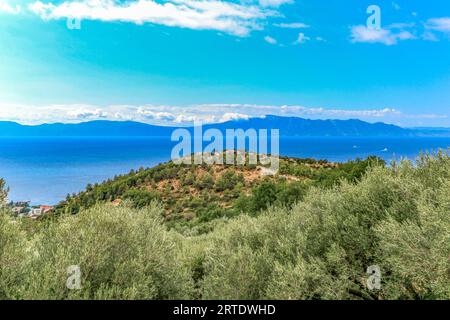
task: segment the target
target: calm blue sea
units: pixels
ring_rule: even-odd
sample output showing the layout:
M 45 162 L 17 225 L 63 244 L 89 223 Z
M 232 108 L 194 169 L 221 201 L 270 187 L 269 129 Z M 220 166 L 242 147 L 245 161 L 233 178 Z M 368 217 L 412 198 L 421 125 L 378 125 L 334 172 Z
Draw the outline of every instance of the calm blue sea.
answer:
M 65 198 L 66 194 L 80 191 L 89 183 L 100 182 L 104 180 L 140 167 L 151 167 L 159 163 L 169 160 L 174 143 L 168 138 L 143 137 L 139 138 L 80 138 L 0 138 L 0 177 L 5 179 L 10 189 L 10 200 L 17 201 L 28 200 L 35 204 L 54 204 Z M 280 138 L 280 155 L 300 157 L 309 157 L 334 161 L 343 161 L 375 155 L 387 160 L 405 158 L 413 159 L 422 151 L 429 151 L 450 147 L 450 138 L 354 138 L 346 137 L 328 138 Z

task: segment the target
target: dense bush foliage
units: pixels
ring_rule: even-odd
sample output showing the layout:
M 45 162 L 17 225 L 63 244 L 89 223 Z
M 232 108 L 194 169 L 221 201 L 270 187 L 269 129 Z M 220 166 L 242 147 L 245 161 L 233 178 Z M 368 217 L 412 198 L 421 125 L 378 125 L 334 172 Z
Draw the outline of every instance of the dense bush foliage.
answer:
M 122 199 L 131 201 L 133 207 L 137 208 L 141 208 L 145 207 L 149 205 L 154 201 L 156 200 L 160 200 L 160 195 L 156 192 L 150 192 L 146 190 L 142 189 L 130 189 L 123 194 Z
M 252 215 L 257 215 L 260 211 L 264 210 L 273 205 L 284 206 L 290 206 L 303 198 L 310 186 L 310 183 L 300 182 L 286 183 L 284 180 L 276 183 L 267 179 L 253 188 L 251 195 L 242 195 L 236 202 L 236 210 L 248 213 Z
M 323 187 L 332 187 L 341 180 L 345 180 L 355 182 L 359 180 L 364 175 L 368 168 L 375 166 L 384 166 L 385 162 L 380 158 L 373 156 L 363 160 L 359 159 L 338 164 L 334 166 L 325 160 L 321 160 L 315 161 L 311 159 L 289 159 L 281 162 L 280 171 L 285 174 L 289 174 L 300 177 L 306 177 L 314 181 L 315 185 Z
M 236 174 L 232 171 L 231 170 L 224 172 L 220 177 L 215 183 L 215 190 L 218 191 L 233 190 L 239 182 L 240 184 L 246 183 L 242 174 Z
M 7 196 L 8 192 L 8 190 L 6 186 L 5 180 L 4 179 L 0 179 L 0 207 L 3 207 L 6 203 Z
M 450 157 L 443 153 L 433 156 L 424 156 L 414 165 L 406 161 L 386 167 L 374 163 L 358 180 L 340 179 L 340 184 L 315 186 L 301 191 L 301 200 L 288 206 L 276 202 L 281 197 L 276 185 L 263 184 L 253 196 L 272 205 L 256 214 L 242 214 L 232 219 L 222 217 L 210 222 L 210 233 L 191 236 L 168 230 L 162 219 L 162 208 L 153 203 L 144 209 L 131 208 L 125 203 L 118 207 L 107 205 L 96 205 L 75 215 L 49 221 L 35 233 L 27 233 L 20 219 L 15 220 L 3 212 L 0 217 L 0 299 L 42 298 L 46 299 L 135 298 L 162 299 L 182 298 L 205 299 L 450 299 Z M 81 272 L 81 290 L 70 290 L 66 288 L 67 268 L 71 265 L 79 265 Z M 369 266 L 378 266 L 381 272 L 381 288 L 372 290 L 366 284 L 369 276 L 366 272 Z
M 7 212 L 3 210 L 0 210 L 0 299 L 5 299 L 14 298 L 18 296 L 21 284 L 23 284 L 26 270 L 26 262 L 28 259 L 28 254 L 26 251 L 27 240 L 26 242 L 26 234 L 19 227 L 17 223 L 11 220 Z
M 101 207 L 95 207 L 76 216 L 70 216 L 49 225 L 26 244 L 27 257 L 20 264 L 10 258 L 19 259 L 17 255 L 24 246 L 17 247 L 26 240 L 19 232 L 15 236 L 14 247 L 5 247 L 0 259 L 2 263 L 1 283 L 7 282 L 6 298 L 47 299 L 179 299 L 190 297 L 192 284 L 188 271 L 177 257 L 178 238 L 163 228 L 160 214 L 161 208 L 153 205 L 145 209 L 138 211 L 124 207 L 115 207 L 108 205 Z M 80 290 L 69 290 L 65 284 L 69 276 L 66 269 L 70 266 L 79 266 L 81 273 L 81 282 L 82 286 Z M 12 237 L 8 223 L 2 223 L 1 238 Z M 13 281 L 16 270 L 27 270 L 26 274 L 21 276 L 20 281 Z M 13 268 L 12 263 L 23 268 Z M 2 270 L 6 266 L 8 270 Z
M 435 158 L 425 157 L 414 168 L 408 161 L 392 168 L 375 167 L 357 184 L 346 182 L 331 189 L 313 189 L 292 210 L 272 209 L 257 218 L 241 217 L 216 230 L 203 241 L 208 244 L 202 265 L 203 275 L 200 281 L 201 298 L 252 299 L 379 299 L 450 299 L 450 161 L 448 156 L 439 155 Z M 381 271 L 381 290 L 368 290 L 366 283 L 368 266 L 377 265 Z

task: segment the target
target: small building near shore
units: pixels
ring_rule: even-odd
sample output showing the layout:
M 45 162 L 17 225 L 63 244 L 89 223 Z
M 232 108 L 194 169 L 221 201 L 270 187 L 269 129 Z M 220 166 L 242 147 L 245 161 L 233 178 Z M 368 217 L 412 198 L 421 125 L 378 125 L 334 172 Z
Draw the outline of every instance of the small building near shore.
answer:
M 41 205 L 40 208 L 43 214 L 44 212 L 44 214 L 47 213 L 53 209 L 55 207 L 48 205 Z
M 30 215 L 31 218 L 35 219 L 42 215 L 43 214 L 47 213 L 53 209 L 53 206 L 45 205 L 41 205 L 38 207 L 31 208 Z

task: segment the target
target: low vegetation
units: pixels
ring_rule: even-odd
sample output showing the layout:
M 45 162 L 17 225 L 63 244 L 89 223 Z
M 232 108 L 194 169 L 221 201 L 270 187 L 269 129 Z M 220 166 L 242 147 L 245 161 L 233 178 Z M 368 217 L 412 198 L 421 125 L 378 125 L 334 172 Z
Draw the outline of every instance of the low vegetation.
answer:
M 143 170 L 88 189 L 76 197 L 69 197 L 66 205 L 59 207 L 66 213 L 36 222 L 40 228 L 30 230 L 27 219 L 14 219 L 4 208 L 0 216 L 0 299 L 281 299 L 450 299 L 450 155 L 443 153 L 431 156 L 425 154 L 413 164 L 407 160 L 387 167 L 375 159 L 340 165 L 284 159 L 279 177 L 262 178 L 256 185 L 248 184 L 247 168 L 231 172 L 225 167 L 218 176 L 216 168 L 201 167 L 204 179 L 197 179 L 197 171 L 192 168 L 165 164 L 152 171 Z M 189 185 L 189 194 L 201 195 L 198 203 L 189 207 L 195 215 L 190 221 L 197 221 L 207 232 L 197 232 L 172 226 L 167 216 L 176 213 L 167 208 L 171 200 L 167 185 L 158 183 L 165 180 Z M 227 200 L 209 201 L 219 212 L 209 211 L 202 201 L 219 193 L 224 197 L 228 191 L 236 214 L 224 215 L 222 206 Z M 81 273 L 81 288 L 72 290 L 67 288 L 67 268 L 72 265 L 79 266 Z M 367 287 L 369 266 L 378 266 L 381 278 L 380 289 Z M 142 191 L 144 186 L 152 186 L 150 196 Z
M 241 166 L 223 165 L 177 165 L 172 162 L 164 163 L 152 168 L 133 171 L 126 175 L 116 177 L 103 183 L 89 186 L 81 193 L 67 196 L 67 199 L 59 204 L 54 211 L 55 216 L 70 214 L 76 214 L 81 210 L 89 208 L 99 203 L 110 203 L 118 205 L 125 201 L 135 208 L 143 208 L 156 199 L 162 204 L 164 211 L 164 220 L 169 227 L 191 234 L 209 232 L 219 219 L 229 219 L 244 213 L 255 215 L 273 205 L 280 205 L 290 206 L 303 198 L 309 188 L 314 186 L 328 188 L 339 183 L 341 179 L 353 182 L 357 181 L 372 164 L 385 165 L 382 159 L 373 157 L 363 160 L 357 160 L 344 163 L 331 163 L 325 160 L 281 158 L 279 174 L 268 176 L 263 167 L 246 164 Z

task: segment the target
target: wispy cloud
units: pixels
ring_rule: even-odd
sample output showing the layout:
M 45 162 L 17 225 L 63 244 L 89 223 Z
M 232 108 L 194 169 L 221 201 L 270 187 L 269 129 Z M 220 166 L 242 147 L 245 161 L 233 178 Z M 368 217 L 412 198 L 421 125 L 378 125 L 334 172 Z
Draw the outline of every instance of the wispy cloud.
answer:
M 14 5 L 10 4 L 7 0 L 0 0 L 0 15 L 3 11 L 3 13 L 14 14 L 18 14 L 21 10 L 21 6 L 19 5 Z
M 408 40 L 414 40 L 421 39 L 427 41 L 433 41 L 435 42 L 440 40 L 439 33 L 443 34 L 450 35 L 450 17 L 443 17 L 439 18 L 431 18 L 420 24 L 414 22 L 402 23 L 394 23 L 378 30 L 369 28 L 363 25 L 351 26 L 351 41 L 355 43 L 381 43 L 389 46 L 397 44 L 401 41 Z
M 140 106 L 128 105 L 113 105 L 103 106 L 76 104 L 69 105 L 50 105 L 46 106 L 24 105 L 0 105 L 0 121 L 14 121 L 26 124 L 54 123 L 56 122 L 73 123 L 96 120 L 126 121 L 128 120 L 161 125 L 186 125 L 191 124 L 196 121 L 200 121 L 206 123 L 218 123 L 231 120 L 244 119 L 254 116 L 260 116 L 260 114 L 255 115 L 251 109 L 249 114 L 240 112 L 238 107 L 231 107 L 215 105 L 174 106 L 166 105 L 144 105 Z
M 433 33 L 429 31 L 426 31 L 422 34 L 421 38 L 426 41 L 432 41 L 434 42 L 439 41 L 439 38 Z
M 302 44 L 310 40 L 310 37 L 307 36 L 303 33 L 299 33 L 296 40 L 295 40 L 293 44 Z
M 274 45 L 277 44 L 277 40 L 274 38 L 269 36 L 265 36 L 264 39 L 264 40 L 270 44 Z
M 389 30 L 396 29 L 403 29 L 412 28 L 416 26 L 416 23 L 412 22 L 408 22 L 410 23 L 393 23 L 389 25 L 388 25 L 387 29 L 391 29 Z
M 400 5 L 398 3 L 394 2 L 392 2 L 392 6 L 396 11 L 397 9 L 397 11 L 401 9 Z
M 274 26 L 276 27 L 283 28 L 294 29 L 298 29 L 309 28 L 310 26 L 306 24 L 299 22 L 293 22 L 291 23 L 275 23 Z
M 411 32 L 403 28 L 407 25 L 395 24 L 388 27 L 379 29 L 372 29 L 368 27 L 363 25 L 359 25 L 351 27 L 351 41 L 355 43 L 380 43 L 388 46 L 397 44 L 400 41 L 416 39 L 416 36 Z
M 153 0 L 142 0 L 123 2 L 119 2 L 111 0 L 80 0 L 78 1 L 67 1 L 56 4 L 50 2 L 46 3 L 39 1 L 34 2 L 29 5 L 30 10 L 44 19 L 56 19 L 75 18 L 85 20 L 116 21 L 129 22 L 139 24 L 150 23 L 168 26 L 202 30 L 215 30 L 239 36 L 246 36 L 251 30 L 260 29 L 263 21 L 268 17 L 280 15 L 277 11 L 257 5 L 214 0 L 172 0 L 164 2 Z M 274 0 L 270 2 L 278 2 Z
M 426 21 L 425 27 L 430 30 L 433 30 L 445 33 L 450 33 L 450 17 L 443 17 L 441 18 L 433 18 Z
M 294 0 L 259 0 L 259 4 L 264 7 L 278 7 L 285 4 L 290 4 L 294 2 Z
M 119 121 L 130 120 L 153 124 L 179 126 L 190 125 L 195 121 L 200 121 L 204 123 L 218 123 L 233 120 L 257 117 L 263 118 L 268 115 L 291 116 L 315 119 L 344 119 L 357 118 L 371 122 L 383 121 L 393 123 L 399 123 L 403 119 L 411 119 L 415 121 L 430 119 L 446 119 L 447 115 L 436 115 L 432 114 L 420 115 L 411 115 L 405 114 L 393 108 L 365 109 L 360 110 L 350 109 L 318 108 L 295 105 L 267 105 L 245 104 L 204 104 L 184 106 L 162 105 L 143 105 L 139 106 L 129 105 L 120 105 L 100 106 L 75 104 L 77 105 L 54 105 L 44 106 L 22 105 L 0 105 L 0 120 L 16 121 L 21 123 L 32 124 L 62 122 L 71 123 L 94 120 L 112 120 Z

